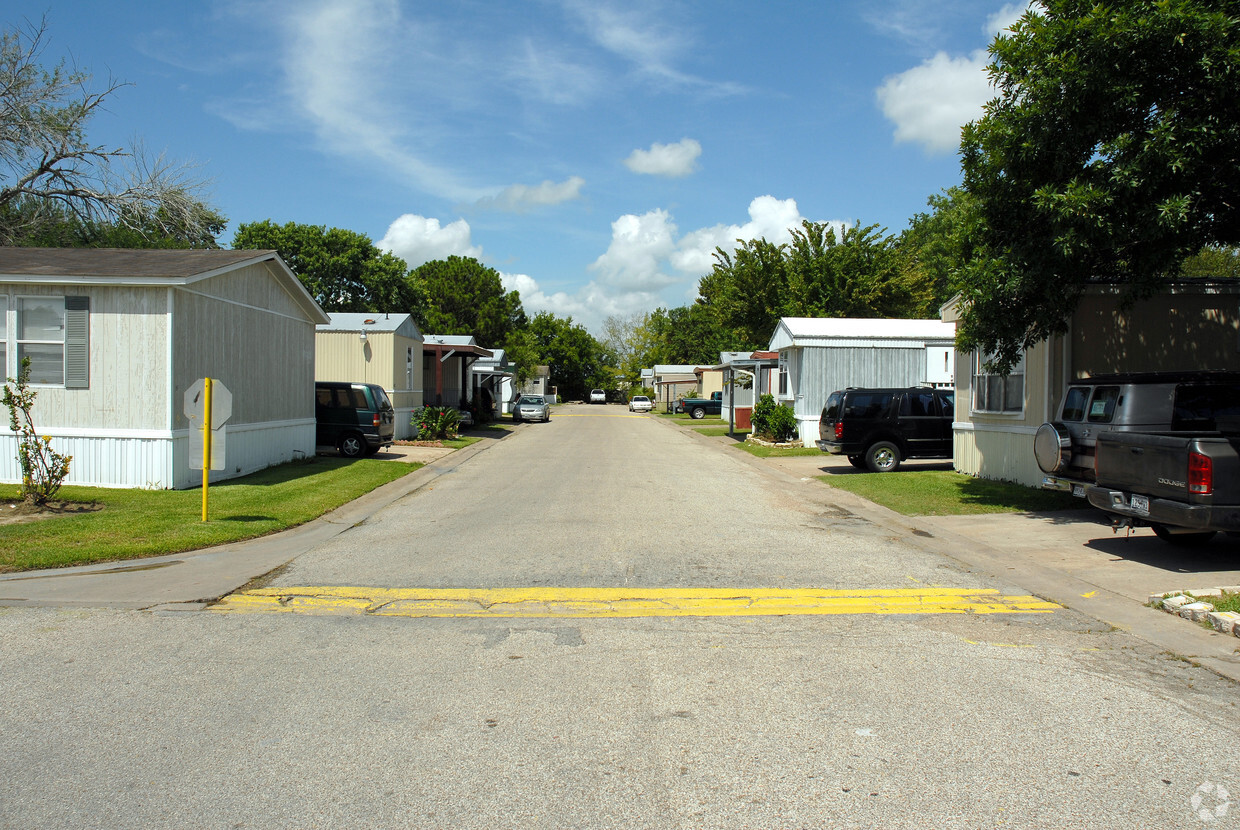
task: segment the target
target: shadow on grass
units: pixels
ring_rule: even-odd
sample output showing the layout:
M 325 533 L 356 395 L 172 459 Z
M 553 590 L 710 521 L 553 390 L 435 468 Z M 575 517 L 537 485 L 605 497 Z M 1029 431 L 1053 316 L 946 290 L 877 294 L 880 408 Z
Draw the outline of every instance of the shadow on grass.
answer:
M 232 516 L 219 517 L 217 521 L 224 521 L 248 523 L 261 522 L 274 522 L 278 521 L 277 517 L 258 515 L 236 515 Z
M 209 486 L 209 490 L 240 486 L 265 486 L 285 483 L 326 471 L 336 469 L 356 463 L 374 463 L 374 459 L 352 459 L 328 456 L 318 456 L 305 460 L 288 462 L 237 478 L 232 478 L 218 482 L 212 482 Z M 200 484 L 188 489 L 200 489 Z

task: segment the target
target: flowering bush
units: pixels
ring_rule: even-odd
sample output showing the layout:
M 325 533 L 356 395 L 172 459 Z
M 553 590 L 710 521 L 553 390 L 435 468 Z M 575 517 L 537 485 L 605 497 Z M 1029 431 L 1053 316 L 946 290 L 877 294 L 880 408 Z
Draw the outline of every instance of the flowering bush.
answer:
M 417 436 L 422 439 L 440 439 L 457 437 L 459 422 L 459 415 L 457 410 L 451 407 L 441 407 L 427 406 L 415 412 L 412 424 L 417 427 Z
M 30 358 L 22 358 L 17 379 L 8 378 L 1 400 L 8 407 L 10 415 L 10 428 L 18 440 L 18 458 L 22 473 L 21 495 L 24 502 L 37 505 L 45 504 L 59 490 L 68 474 L 72 457 L 59 454 L 50 448 L 50 436 L 38 436 L 30 411 L 33 406 L 37 393 L 28 387 L 30 368 Z

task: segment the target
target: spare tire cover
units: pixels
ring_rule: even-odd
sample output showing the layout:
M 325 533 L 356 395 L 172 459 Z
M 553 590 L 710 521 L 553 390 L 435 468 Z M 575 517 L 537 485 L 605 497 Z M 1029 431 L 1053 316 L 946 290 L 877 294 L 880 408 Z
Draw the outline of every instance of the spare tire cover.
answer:
M 1071 435 L 1063 423 L 1044 423 L 1036 432 L 1034 444 L 1035 458 L 1041 470 L 1046 473 L 1058 473 L 1068 468 L 1072 453 Z

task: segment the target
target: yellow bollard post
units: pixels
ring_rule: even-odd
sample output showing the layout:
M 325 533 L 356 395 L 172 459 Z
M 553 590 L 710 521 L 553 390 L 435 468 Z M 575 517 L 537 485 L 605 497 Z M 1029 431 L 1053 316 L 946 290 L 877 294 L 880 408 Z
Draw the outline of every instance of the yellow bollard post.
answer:
M 211 403 L 212 380 L 208 377 L 204 379 L 203 449 L 203 457 L 202 472 L 203 476 L 202 489 L 202 508 L 201 521 L 206 522 L 208 518 L 208 483 L 211 466 L 211 424 L 212 420 Z

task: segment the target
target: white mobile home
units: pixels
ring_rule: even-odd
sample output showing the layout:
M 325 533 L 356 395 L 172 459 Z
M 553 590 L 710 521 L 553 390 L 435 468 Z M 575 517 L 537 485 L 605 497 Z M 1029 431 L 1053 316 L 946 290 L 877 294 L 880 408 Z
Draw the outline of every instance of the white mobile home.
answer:
M 1122 309 L 1117 286 L 1100 284 L 1088 287 L 1068 321 L 1068 332 L 1032 346 L 1006 376 L 987 372 L 985 357 L 968 352 L 959 356 L 962 370 L 956 379 L 957 399 L 953 428 L 954 464 L 958 471 L 985 478 L 1005 480 L 1037 487 L 1045 474 L 1038 468 L 1033 451 L 1034 436 L 1042 423 L 1055 419 L 1065 387 L 1074 380 L 1106 373 L 1208 370 L 1240 370 L 1240 282 L 1181 279 L 1153 297 Z M 954 322 L 960 313 L 954 300 L 941 309 L 942 319 Z
M 822 408 L 831 392 L 848 387 L 905 387 L 923 384 L 950 386 L 954 379 L 954 324 L 936 320 L 831 318 L 789 318 L 781 318 L 772 336 L 768 350 L 779 354 L 779 381 L 776 401 L 793 407 L 798 426 L 799 438 L 809 446 L 818 438 L 818 424 Z
M 203 376 L 221 381 L 232 394 L 232 416 L 225 427 L 227 469 L 210 473 L 212 480 L 229 478 L 315 453 L 314 330 L 328 318 L 274 251 L 65 249 L 13 248 L 0 248 L 0 357 L 6 377 L 15 377 L 22 357 L 31 357 L 31 385 L 38 390 L 34 416 L 40 434 L 50 436 L 55 451 L 73 456 L 68 483 L 99 486 L 181 488 L 201 483 L 201 473 L 188 469 L 189 422 L 184 413 L 184 392 Z M 14 434 L 6 428 L 0 430 L 0 481 L 20 481 Z

